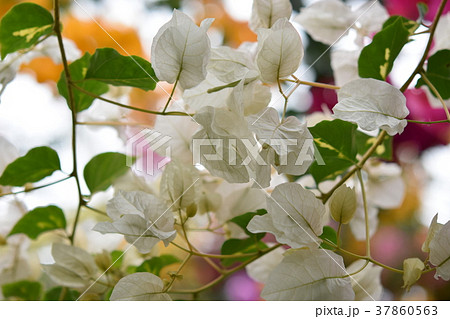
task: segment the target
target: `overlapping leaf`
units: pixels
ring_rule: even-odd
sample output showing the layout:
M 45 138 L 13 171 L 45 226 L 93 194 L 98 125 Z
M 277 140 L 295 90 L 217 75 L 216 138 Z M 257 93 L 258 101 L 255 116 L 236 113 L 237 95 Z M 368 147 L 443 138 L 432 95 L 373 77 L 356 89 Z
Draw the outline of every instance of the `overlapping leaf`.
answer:
M 355 296 L 350 280 L 346 275 L 345 268 L 342 257 L 332 252 L 321 249 L 300 249 L 286 252 L 282 261 L 272 272 L 260 296 L 267 300 L 273 300 L 277 301 L 292 300 L 353 300 Z
M 318 247 L 322 241 L 319 237 L 322 233 L 325 220 L 325 206 L 315 196 L 311 191 L 304 189 L 301 185 L 294 183 L 286 183 L 276 186 L 267 202 L 267 209 L 268 213 L 262 216 L 255 216 L 248 225 L 248 230 L 254 233 L 265 232 L 272 233 L 276 237 L 278 242 L 289 245 L 294 248 L 299 248 L 307 246 L 312 247 Z
M 199 28 L 186 14 L 174 9 L 173 18 L 162 27 L 159 30 L 153 40 L 152 47 L 152 59 L 153 67 L 158 78 L 173 84 L 177 79 L 184 90 L 195 86 L 205 79 L 206 73 L 206 66 L 208 62 L 210 54 L 210 42 L 206 32 L 214 19 L 205 19 Z
M 360 128 L 370 131 L 377 129 L 384 129 L 391 136 L 402 133 L 407 124 L 405 119 L 409 112 L 406 106 L 406 98 L 398 89 L 385 82 L 373 79 L 362 79 L 355 80 L 344 85 L 338 92 L 338 103 L 333 107 L 334 116 L 340 119 L 358 124 Z

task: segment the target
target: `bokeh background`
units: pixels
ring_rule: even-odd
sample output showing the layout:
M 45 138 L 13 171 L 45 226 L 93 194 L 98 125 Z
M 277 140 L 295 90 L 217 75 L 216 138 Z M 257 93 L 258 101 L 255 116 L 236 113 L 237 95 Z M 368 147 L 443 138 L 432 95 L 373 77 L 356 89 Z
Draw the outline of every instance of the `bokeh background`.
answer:
M 209 16 L 216 19 L 209 33 L 213 46 L 225 44 L 236 48 L 244 41 L 256 41 L 256 35 L 246 26 L 251 12 L 252 0 L 63 0 L 63 35 L 72 40 L 80 51 L 93 53 L 97 47 L 113 47 L 123 55 L 134 54 L 150 59 L 151 42 L 159 27 L 170 19 L 173 9 L 180 9 L 199 21 Z M 372 241 L 374 258 L 394 267 L 401 268 L 404 258 L 419 256 L 425 258 L 420 248 L 425 238 L 428 225 L 435 214 L 439 212 L 439 222 L 444 223 L 450 219 L 450 124 L 421 125 L 409 123 L 403 134 L 394 138 L 395 159 L 403 168 L 403 178 L 406 185 L 406 194 L 403 204 L 395 210 L 381 211 L 379 228 Z M 0 103 L 0 133 L 15 145 L 21 154 L 36 146 L 49 145 L 58 151 L 62 160 L 63 170 L 70 173 L 70 113 L 63 99 L 57 95 L 56 83 L 63 68 L 48 58 L 38 58 L 21 66 L 21 71 L 16 78 L 5 90 Z M 450 285 L 442 280 L 436 281 L 429 272 L 407 294 L 401 287 L 403 283 L 400 275 L 384 271 L 381 278 L 384 286 L 383 300 L 450 300 Z M 80 169 L 92 156 L 107 151 L 123 151 L 122 131 L 114 127 L 80 126 L 78 133 L 80 137 Z M 201 294 L 198 299 L 227 300 L 258 300 L 261 286 L 241 271 L 214 288 Z M 62 207 L 73 218 L 75 207 L 75 186 L 71 180 L 56 186 L 19 196 L 28 209 L 53 203 Z M 306 48 L 305 58 L 301 68 L 308 71 L 303 75 L 306 80 L 333 83 L 333 75 L 330 65 L 329 50 L 310 69 L 309 67 L 328 47 L 314 41 L 297 25 Z M 289 114 L 301 117 L 309 113 L 333 107 L 337 100 L 335 92 L 331 90 L 300 88 L 289 102 Z M 96 222 L 92 212 L 83 212 L 78 243 L 94 253 L 125 246 L 120 236 L 111 235 L 107 243 L 90 230 Z M 428 38 L 420 36 L 403 50 L 389 79 L 394 85 L 400 86 L 416 65 Z M 406 94 L 411 119 L 426 121 L 444 119 L 445 115 L 442 109 L 431 107 L 424 92 L 418 89 L 409 89 Z M 200 260 L 195 259 L 184 272 L 183 286 L 197 287 L 212 280 L 218 274 Z M 130 104 L 157 110 L 166 102 L 166 94 L 160 89 L 148 93 L 132 88 L 127 97 Z M 390 15 L 399 14 L 411 19 L 417 19 L 416 0 L 382 0 Z M 40 262 L 51 263 L 50 245 L 54 238 L 50 236 L 42 236 L 39 241 L 29 244 L 38 268 Z M 218 252 L 222 240 L 216 235 L 199 233 L 193 240 L 203 251 Z M 11 199 L 0 199 L 0 229 L 7 229 L 16 221 L 11 218 Z M 116 108 L 97 102 L 83 117 L 86 121 L 95 117 L 95 113 L 121 114 Z M 149 115 L 132 112 L 126 115 L 129 120 L 153 126 L 155 118 Z M 351 250 L 364 252 L 364 244 L 352 238 L 350 232 L 345 232 L 344 243 Z M 0 18 L 14 5 L 22 1 L 12 0 L 0 0 Z M 439 0 L 426 0 L 429 10 L 425 20 L 431 21 L 439 4 Z M 97 194 L 93 202 L 103 206 L 112 192 Z M 301 7 L 314 1 L 291 0 L 294 10 L 298 12 Z M 52 0 L 33 0 L 37 3 L 51 10 Z M 350 6 L 359 6 L 363 1 L 346 1 Z M 0 249 L 0 258 L 7 248 L 3 245 Z M 169 248 L 162 252 L 177 254 Z M 449 4 L 444 12 L 450 11 Z M 0 278 L 1 283 L 8 279 Z

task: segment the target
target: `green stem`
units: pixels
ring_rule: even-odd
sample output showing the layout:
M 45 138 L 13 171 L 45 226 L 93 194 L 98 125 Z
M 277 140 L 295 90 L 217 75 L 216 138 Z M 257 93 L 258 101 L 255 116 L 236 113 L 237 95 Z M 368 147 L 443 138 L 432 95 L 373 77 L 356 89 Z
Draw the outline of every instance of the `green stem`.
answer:
M 32 188 L 26 189 L 19 191 L 0 194 L 0 198 L 1 197 L 12 195 L 15 195 L 23 193 L 27 193 L 32 191 L 44 188 L 60 183 L 69 179 L 73 177 L 74 176 L 67 176 L 67 177 L 44 185 L 38 186 Z
M 191 254 L 193 253 L 189 253 L 183 261 L 174 275 L 173 274 L 171 280 L 168 284 L 163 291 L 163 293 L 167 292 L 173 285 L 176 279 L 180 273 L 181 271 L 193 255 Z
M 372 257 L 359 255 L 346 250 L 341 248 L 339 248 L 335 245 L 332 245 L 336 247 L 336 250 L 343 253 L 356 258 L 366 260 L 383 268 L 397 273 L 403 273 L 403 270 L 397 269 L 384 264 L 373 259 Z
M 430 35 L 425 49 L 421 59 L 420 61 L 413 72 L 407 80 L 400 89 L 401 92 L 404 92 L 408 88 L 417 73 L 418 74 L 422 69 L 424 64 L 427 59 L 429 51 L 430 51 L 435 31 L 439 21 L 444 9 L 447 2 L 447 0 L 442 0 L 438 9 L 436 15 L 432 24 L 429 29 L 429 31 Z
M 282 89 L 281 85 L 281 81 L 279 80 L 277 80 L 278 88 L 280 93 L 283 97 L 285 101 L 283 111 L 282 118 L 281 122 L 282 121 L 284 120 L 287 109 L 288 99 L 288 97 L 287 97 Z
M 366 254 L 369 259 L 371 255 L 370 250 L 370 237 L 369 218 L 368 211 L 366 194 L 363 180 L 360 168 L 358 171 L 357 169 L 357 174 L 361 187 L 362 196 L 364 209 L 365 226 L 366 238 Z
M 212 281 L 199 288 L 191 290 L 168 291 L 168 293 L 175 294 L 196 294 L 212 287 L 220 282 L 235 272 L 244 268 L 249 264 L 266 254 L 281 246 L 281 244 L 278 244 L 264 251 L 262 251 L 256 256 L 246 261 L 232 269 L 226 270 L 219 276 Z
M 81 207 L 84 203 L 84 200 L 81 191 L 80 179 L 79 179 L 77 167 L 77 141 L 76 136 L 77 114 L 77 107 L 75 103 L 74 95 L 71 83 L 72 80 L 64 46 L 63 41 L 61 30 L 60 11 L 59 0 L 54 0 L 54 11 L 55 21 L 53 29 L 57 37 L 65 74 L 65 80 L 68 91 L 68 95 L 69 99 L 68 103 L 71 110 L 72 120 L 72 153 L 73 171 L 71 175 L 75 178 L 77 187 L 78 197 L 78 205 L 74 223 L 72 233 L 69 237 L 70 241 L 73 246 L 74 243 L 74 239 L 81 209 Z
M 419 124 L 429 124 L 446 123 L 450 123 L 450 120 L 445 120 L 429 121 L 419 121 L 415 120 L 407 119 L 408 122 Z
M 421 70 L 420 73 L 421 76 L 424 81 L 431 90 L 436 96 L 439 100 L 443 107 L 448 120 L 450 123 L 450 115 L 449 111 L 445 102 L 435 87 L 428 78 L 423 70 Z
M 165 113 L 157 111 L 149 110 L 136 107 L 120 103 L 100 96 L 92 93 L 80 87 L 72 82 L 71 85 L 72 87 L 85 94 L 92 97 L 103 101 L 112 104 L 128 109 L 145 113 L 153 114 L 157 115 L 178 116 L 194 116 L 194 114 L 190 114 L 183 112 L 173 111 L 175 112 L 165 112 Z
M 386 131 L 382 130 L 373 144 L 366 152 L 358 163 L 354 165 L 330 191 L 326 193 L 321 196 L 322 202 L 325 203 L 334 192 L 334 191 L 347 181 L 355 172 L 363 167 L 366 162 L 375 151 L 378 146 L 383 142 L 386 135 Z
M 224 255 L 206 254 L 195 251 L 191 251 L 174 242 L 169 243 L 180 249 L 186 252 L 191 253 L 196 256 L 202 257 L 206 257 L 216 259 L 231 259 L 243 257 L 253 257 L 259 254 L 258 252 L 253 253 L 239 254 L 228 255 Z
M 180 78 L 181 71 L 180 71 L 172 89 L 171 93 L 163 109 L 162 113 L 165 114 L 168 107 L 170 103 L 170 102 L 173 98 L 174 93 L 176 88 L 179 81 L 179 76 Z
M 339 249 L 340 243 L 340 236 L 342 227 L 342 223 L 340 221 L 339 223 L 336 235 L 337 246 Z
M 106 216 L 108 215 L 104 212 L 96 208 L 90 206 L 86 204 L 83 206 L 90 210 L 104 216 Z

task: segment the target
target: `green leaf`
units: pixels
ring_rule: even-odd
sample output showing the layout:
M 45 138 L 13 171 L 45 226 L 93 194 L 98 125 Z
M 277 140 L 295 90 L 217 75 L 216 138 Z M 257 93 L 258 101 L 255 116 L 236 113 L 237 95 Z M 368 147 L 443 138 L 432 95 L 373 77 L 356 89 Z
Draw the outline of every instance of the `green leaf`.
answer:
M 330 250 L 334 250 L 334 247 L 326 243 L 329 241 L 335 244 L 337 244 L 337 236 L 336 232 L 332 227 L 328 226 L 324 226 L 323 229 L 323 233 L 319 236 L 323 241 L 320 246 L 321 248 Z
M 394 16 L 387 20 L 383 26 L 383 29 L 375 35 L 371 43 L 362 49 L 358 62 L 359 75 L 363 78 L 372 78 L 384 81 L 392 69 L 395 60 L 403 47 L 408 41 L 412 28 L 417 28 L 417 23 L 412 22 L 415 26 L 411 27 L 408 20 L 400 16 Z
M 400 20 L 405 28 L 408 30 L 410 35 L 411 35 L 416 31 L 419 26 L 419 23 L 415 21 L 411 20 L 408 19 L 402 16 L 395 16 L 397 15 L 389 17 L 383 24 L 382 29 L 382 30 L 385 29 L 397 21 Z
M 122 251 L 118 250 L 115 250 L 110 253 L 112 262 L 113 263 L 112 266 L 113 268 L 120 269 L 122 265 L 124 256 L 124 254 Z
M 393 138 L 387 134 L 384 139 L 382 144 L 377 147 L 375 151 L 370 157 L 377 157 L 388 161 L 392 160 L 392 146 Z M 358 154 L 363 155 L 373 144 L 376 141 L 377 137 L 370 136 L 360 131 L 356 131 L 356 138 L 357 150 Z
M 323 121 L 309 129 L 314 138 L 314 141 L 318 151 L 323 159 L 325 165 L 319 165 L 316 160 L 311 166 L 309 170 L 317 183 L 327 179 L 331 179 L 343 173 L 348 168 L 357 162 L 356 157 L 357 152 L 356 143 L 356 133 L 357 125 L 337 119 L 332 121 Z
M 23 49 L 31 48 L 39 39 L 41 37 L 52 33 L 54 21 L 50 12 L 44 8 L 36 4 L 30 3 L 23 3 L 15 6 L 5 14 L 0 23 L 0 38 L 1 58 L 3 59 L 10 53 Z
M 90 60 L 90 64 L 85 77 L 87 79 L 92 79 L 116 86 L 129 86 L 139 88 L 146 91 L 155 89 L 157 79 L 153 69 L 151 63 L 144 59 L 138 56 L 122 56 L 115 50 L 111 48 L 104 48 L 102 49 L 97 49 L 95 53 Z
M 268 212 L 264 209 L 260 209 L 255 212 L 251 212 L 240 215 L 233 218 L 229 221 L 234 223 L 244 230 L 247 235 L 251 237 L 256 237 L 258 241 L 259 240 L 262 239 L 265 235 L 265 233 L 261 233 L 257 234 L 252 233 L 247 230 L 247 226 L 250 221 L 254 216 L 259 215 L 263 215 L 267 213 Z
M 441 97 L 445 100 L 450 98 L 450 50 L 441 50 L 432 55 L 428 60 L 427 70 L 425 74 L 428 79 L 432 84 L 438 92 Z M 416 88 L 426 84 L 424 80 L 421 77 L 417 83 Z M 435 96 L 434 92 L 430 89 L 431 93 Z
M 255 238 L 238 239 L 233 238 L 226 240 L 223 244 L 221 248 L 221 255 L 232 255 L 240 253 L 244 254 L 253 253 L 269 248 L 266 244 L 260 241 L 256 241 Z M 230 266 L 237 262 L 244 262 L 252 257 L 247 256 L 241 257 L 237 256 L 236 258 L 230 258 L 222 259 L 222 264 L 225 266 Z
M 42 233 L 53 230 L 58 229 L 65 229 L 66 225 L 66 220 L 63 211 L 59 207 L 55 206 L 48 206 L 46 207 L 38 207 L 29 212 L 20 219 L 15 225 L 11 231 L 8 236 L 15 234 L 22 233 L 27 235 L 30 239 L 35 239 Z
M 2 291 L 5 298 L 9 299 L 18 300 L 16 299 L 27 301 L 39 301 L 42 293 L 42 285 L 38 282 L 24 280 L 13 283 L 2 285 Z
M 167 266 L 181 262 L 178 258 L 172 255 L 166 254 L 165 254 L 163 255 L 146 260 L 140 265 L 134 268 L 135 269 L 131 268 L 128 270 L 134 273 L 135 272 L 147 272 L 152 273 L 157 276 L 159 276 L 162 269 Z
M 38 147 L 31 150 L 25 155 L 17 159 L 8 165 L 0 178 L 0 185 L 17 186 L 22 186 L 28 183 L 33 183 L 53 174 L 54 171 L 60 170 L 60 161 L 57 152 L 48 147 Z
M 59 286 L 51 289 L 45 293 L 43 300 L 46 301 L 76 301 L 78 298 L 80 294 L 78 291 L 64 287 Z
M 84 177 L 87 185 L 91 193 L 92 194 L 97 192 L 106 190 L 117 178 L 125 174 L 129 168 L 126 164 L 126 155 L 120 153 L 108 152 L 97 155 L 88 162 L 84 169 Z
M 85 53 L 85 55 L 79 59 L 73 62 L 69 65 L 69 69 L 72 81 L 76 83 L 77 86 L 96 95 L 101 95 L 109 91 L 108 84 L 93 80 L 85 80 L 85 76 L 90 62 L 91 57 L 89 53 Z M 75 102 L 77 112 L 80 112 L 90 107 L 95 98 L 83 93 L 75 88 L 73 90 L 74 104 Z M 65 72 L 63 71 L 57 85 L 60 95 L 66 99 L 68 105 L 70 106 L 70 102 L 68 90 L 65 77 Z

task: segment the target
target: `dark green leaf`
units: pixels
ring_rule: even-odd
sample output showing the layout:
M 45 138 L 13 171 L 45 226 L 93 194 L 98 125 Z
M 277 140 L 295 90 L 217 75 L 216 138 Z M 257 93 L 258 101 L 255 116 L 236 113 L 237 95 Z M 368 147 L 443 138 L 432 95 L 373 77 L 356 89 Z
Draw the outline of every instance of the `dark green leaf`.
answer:
M 111 48 L 105 48 L 101 49 L 97 49 L 95 53 L 90 60 L 90 65 L 87 71 L 85 78 L 99 81 L 116 86 L 129 86 L 139 88 L 147 91 L 155 88 L 157 80 L 156 76 L 150 62 L 138 56 L 122 56 L 115 50 Z
M 85 80 L 86 71 L 87 71 L 91 57 L 89 53 L 85 53 L 83 57 L 75 61 L 69 65 L 69 69 L 72 81 L 78 86 L 83 89 L 90 92 L 95 95 L 101 95 L 108 92 L 108 85 L 98 81 L 92 80 Z M 88 95 L 74 88 L 73 89 L 74 104 L 75 103 L 77 112 L 80 112 L 90 107 L 95 98 Z M 66 99 L 68 105 L 70 106 L 70 101 L 65 76 L 65 72 L 63 71 L 57 85 L 60 95 Z
M 372 155 L 372 157 L 377 157 L 388 161 L 392 160 L 392 140 L 393 142 L 392 136 L 386 135 L 382 144 L 377 147 L 375 151 Z M 360 131 L 356 131 L 356 138 L 357 150 L 358 154 L 362 155 L 372 146 L 376 139 L 376 137 L 370 136 Z
M 60 161 L 57 152 L 48 147 L 38 147 L 31 150 L 25 155 L 17 159 L 8 165 L 0 179 L 0 185 L 18 186 L 22 186 L 28 183 L 34 183 L 48 176 L 52 175 L 52 173 L 60 169 Z
M 126 164 L 126 155 L 119 153 L 109 152 L 97 155 L 88 162 L 84 169 L 84 177 L 87 185 L 91 193 L 92 194 L 97 192 L 106 190 L 116 179 L 126 173 L 129 168 Z
M 76 301 L 80 294 L 78 291 L 65 287 L 58 286 L 51 289 L 45 293 L 43 300 L 46 301 Z
M 404 27 L 408 30 L 410 35 L 411 35 L 416 31 L 419 26 L 419 25 L 416 21 L 410 20 L 402 16 L 395 16 L 397 15 L 389 17 L 383 24 L 382 29 L 382 30 L 386 29 L 386 28 L 394 23 L 399 20 L 401 21 Z
M 264 209 L 260 209 L 255 212 L 251 212 L 240 215 L 233 218 L 230 221 L 236 224 L 245 231 L 245 233 L 251 237 L 256 236 L 258 241 L 259 240 L 264 237 L 265 233 L 261 233 L 257 234 L 252 233 L 247 230 L 247 226 L 250 221 L 254 216 L 259 215 L 263 215 L 267 213 L 268 212 Z
M 162 269 L 167 266 L 181 262 L 178 258 L 172 255 L 165 254 L 157 257 L 154 257 L 148 260 L 145 260 L 142 264 L 134 268 L 129 270 L 133 272 L 147 272 L 152 273 L 157 276 L 159 276 Z
M 432 55 L 428 60 L 427 70 L 425 74 L 428 79 L 432 84 L 438 92 L 441 97 L 445 100 L 450 98 L 450 50 L 441 50 Z M 416 87 L 419 87 L 427 83 L 421 78 L 417 83 Z M 435 96 L 434 92 L 430 89 L 431 93 Z
M 330 250 L 334 250 L 334 247 L 328 244 L 327 243 L 327 242 L 331 242 L 335 244 L 337 244 L 337 236 L 336 232 L 332 227 L 328 226 L 324 226 L 323 229 L 323 233 L 319 236 L 323 241 L 320 246 L 321 248 Z
M 42 233 L 53 230 L 58 229 L 65 229 L 66 225 L 65 217 L 63 211 L 59 207 L 55 206 L 48 206 L 46 207 L 38 207 L 29 212 L 20 219 L 15 225 L 11 231 L 8 236 L 15 234 L 22 233 L 27 235 L 30 239 L 35 239 Z
M 357 152 L 356 145 L 356 133 L 357 125 L 340 120 L 334 120 L 332 121 L 322 121 L 310 129 L 311 134 L 313 135 L 315 144 L 317 148 L 316 150 L 320 155 L 324 161 L 324 165 L 320 165 L 316 160 L 310 167 L 310 172 L 317 183 L 327 179 L 331 179 L 343 173 L 348 168 L 357 162 L 356 157 Z
M 5 14 L 0 23 L 0 38 L 1 58 L 4 59 L 8 54 L 18 50 L 30 48 L 32 46 L 39 40 L 39 38 L 45 35 L 51 34 L 54 21 L 50 12 L 44 8 L 36 4 L 30 3 L 23 3 L 15 6 Z
M 405 24 L 405 18 L 399 16 L 395 16 L 387 20 L 384 25 L 382 30 L 375 35 L 372 42 L 362 50 L 358 61 L 358 65 L 359 75 L 364 78 L 372 78 L 384 81 L 392 69 L 395 60 L 403 47 L 408 41 L 410 35 L 410 31 Z
M 242 254 L 254 253 L 269 248 L 266 244 L 260 241 L 256 241 L 255 238 L 238 239 L 232 238 L 224 242 L 221 249 L 221 255 L 232 255 L 241 253 Z M 244 262 L 252 257 L 247 256 L 242 257 L 236 256 L 236 258 L 230 258 L 222 259 L 222 264 L 225 266 L 230 266 L 237 262 Z
M 3 294 L 6 299 L 18 300 L 31 301 L 36 301 L 40 300 L 42 292 L 42 285 L 38 282 L 24 280 L 17 282 L 3 285 L 2 288 Z

